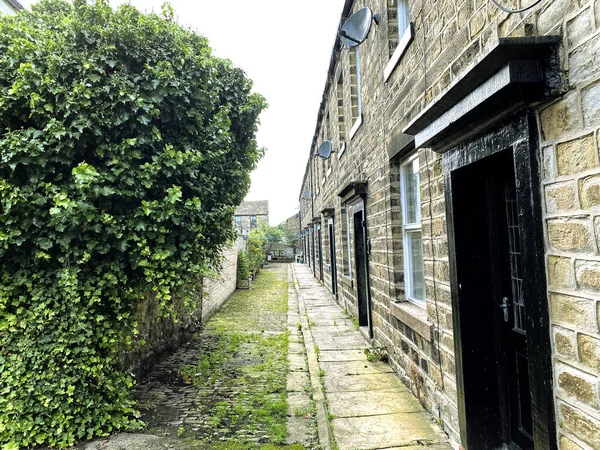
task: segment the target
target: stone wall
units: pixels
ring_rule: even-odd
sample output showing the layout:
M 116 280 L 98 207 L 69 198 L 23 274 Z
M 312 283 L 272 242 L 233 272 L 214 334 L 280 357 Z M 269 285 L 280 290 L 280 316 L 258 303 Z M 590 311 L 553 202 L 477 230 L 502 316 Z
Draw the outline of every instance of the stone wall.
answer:
M 440 420 L 455 443 L 460 442 L 453 323 L 449 277 L 448 246 L 442 157 L 428 149 L 419 149 L 422 235 L 427 307 L 423 309 L 401 302 L 405 297 L 399 167 L 406 153 L 390 158 L 402 136 L 402 129 L 467 69 L 477 63 L 502 37 L 562 35 L 561 56 L 564 88 L 557 100 L 532 106 L 537 115 L 540 134 L 539 160 L 543 163 L 542 185 L 549 306 L 552 328 L 555 405 L 559 449 L 600 449 L 600 172 L 598 146 L 600 119 L 600 0 L 546 0 L 526 13 L 506 14 L 485 0 L 409 0 L 414 37 L 386 82 L 383 74 L 390 60 L 390 43 L 394 29 L 385 0 L 359 0 L 346 2 L 346 15 L 367 5 L 384 18 L 359 48 L 361 77 L 362 123 L 352 122 L 353 55 L 347 49 L 336 47 L 313 145 L 306 153 L 311 155 L 325 138 L 332 140 L 335 152 L 329 162 L 309 160 L 300 195 L 301 227 L 312 251 L 314 221 L 323 222 L 324 284 L 331 287 L 325 215 L 321 213 L 332 208 L 336 232 L 336 259 L 338 270 L 338 302 L 356 315 L 355 273 L 343 278 L 342 205 L 338 194 L 350 180 L 368 183 L 365 205 L 372 250 L 369 261 L 375 344 L 384 346 L 390 354 L 392 367 L 433 415 Z M 507 6 L 518 7 L 533 3 L 529 1 L 505 0 Z M 328 116 L 338 127 L 325 127 Z M 337 90 L 340 79 L 343 84 L 343 96 Z
M 202 299 L 197 310 L 192 313 L 177 312 L 175 321 L 169 318 L 158 317 L 157 301 L 151 294 L 139 307 L 136 314 L 136 319 L 139 333 L 135 338 L 134 350 L 123 356 L 123 364 L 127 371 L 134 374 L 139 378 L 145 376 L 157 362 L 187 341 L 193 333 L 217 311 L 233 292 L 236 288 L 237 260 L 238 249 L 244 245 L 244 240 L 240 237 L 233 247 L 225 249 L 223 253 L 223 266 L 219 277 L 204 279 L 201 291 L 194 294 L 197 298 Z M 180 299 L 174 299 L 176 311 L 182 311 Z
M 202 309 L 202 323 L 206 322 L 223 304 L 236 289 L 237 271 L 237 265 L 238 245 L 231 247 L 223 252 L 223 263 L 222 268 L 217 277 L 204 279 L 204 285 L 203 289 L 204 295 Z

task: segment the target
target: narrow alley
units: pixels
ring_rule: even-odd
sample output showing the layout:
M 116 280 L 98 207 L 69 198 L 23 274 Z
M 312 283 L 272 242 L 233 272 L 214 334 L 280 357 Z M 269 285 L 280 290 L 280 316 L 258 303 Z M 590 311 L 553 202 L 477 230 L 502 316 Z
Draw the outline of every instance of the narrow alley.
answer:
M 251 289 L 236 291 L 224 306 L 190 342 L 160 364 L 134 391 L 147 428 L 139 434 L 123 433 L 80 446 L 86 450 L 139 449 L 195 449 L 202 450 L 259 448 L 264 450 L 337 449 L 341 450 L 402 448 L 407 450 L 428 448 L 438 450 L 449 449 L 444 434 L 385 362 L 368 356 L 368 345 L 349 317 L 314 277 L 306 265 L 281 263 L 269 265 L 261 271 Z

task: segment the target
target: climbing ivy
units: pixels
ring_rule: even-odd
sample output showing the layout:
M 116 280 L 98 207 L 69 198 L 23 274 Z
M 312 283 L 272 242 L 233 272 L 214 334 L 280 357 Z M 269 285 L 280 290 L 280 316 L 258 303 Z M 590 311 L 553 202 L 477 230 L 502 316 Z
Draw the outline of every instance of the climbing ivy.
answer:
M 119 353 L 130 344 L 136 306 L 149 294 L 157 297 L 162 315 L 173 311 L 172 295 L 183 296 L 188 307 L 194 307 L 194 298 L 185 296 L 217 262 L 221 247 L 234 237 L 233 207 L 241 202 L 249 187 L 249 174 L 263 154 L 254 141 L 258 115 L 266 106 L 263 98 L 251 92 L 251 82 L 229 62 L 213 56 L 206 39 L 179 25 L 167 6 L 162 15 L 144 14 L 127 4 L 114 11 L 105 0 L 83 1 L 46 0 L 17 15 L 0 17 L 0 444 L 3 450 L 46 444 L 65 448 L 78 440 L 140 426 L 128 391 L 133 382 L 119 367 Z

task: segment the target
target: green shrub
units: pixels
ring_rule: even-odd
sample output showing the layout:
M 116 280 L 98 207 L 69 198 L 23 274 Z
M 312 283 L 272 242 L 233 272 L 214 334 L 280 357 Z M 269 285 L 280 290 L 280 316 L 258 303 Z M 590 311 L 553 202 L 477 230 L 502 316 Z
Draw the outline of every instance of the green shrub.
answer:
M 238 280 L 249 280 L 251 273 L 248 258 L 246 253 L 243 249 L 238 252 L 237 275 Z
M 129 344 L 136 325 L 132 319 L 136 306 L 149 294 L 157 297 L 161 314 L 173 312 L 172 295 L 182 295 L 190 309 L 195 301 L 189 295 L 207 269 L 217 264 L 221 247 L 235 237 L 232 213 L 249 189 L 249 174 L 263 153 L 255 143 L 256 121 L 266 102 L 251 91 L 251 84 L 242 71 L 212 55 L 206 39 L 176 24 L 168 7 L 162 16 L 143 14 L 127 4 L 114 12 L 104 0 L 88 4 L 84 1 L 47 0 L 16 16 L 0 16 L 0 444 L 4 450 L 43 444 L 65 447 L 79 440 L 139 426 L 128 389 L 133 381 L 119 368 L 118 355 Z
M 263 249 L 263 245 L 262 241 L 256 238 L 250 237 L 248 239 L 248 258 L 251 272 L 258 272 L 260 268 L 266 257 Z

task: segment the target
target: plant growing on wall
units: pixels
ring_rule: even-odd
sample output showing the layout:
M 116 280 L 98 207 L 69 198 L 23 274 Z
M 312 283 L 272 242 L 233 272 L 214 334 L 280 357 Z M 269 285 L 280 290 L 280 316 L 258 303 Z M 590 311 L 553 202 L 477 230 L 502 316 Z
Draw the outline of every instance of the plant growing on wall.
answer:
M 251 277 L 251 272 L 247 254 L 243 249 L 238 252 L 237 269 L 237 280 L 247 280 Z
M 254 141 L 258 116 L 266 105 L 262 97 L 251 92 L 251 82 L 227 61 L 213 57 L 206 39 L 177 24 L 168 6 L 162 15 L 145 15 L 127 4 L 114 11 L 105 0 L 83 1 L 45 0 L 28 11 L 0 20 L 0 442 L 3 450 L 46 444 L 63 447 L 82 439 L 139 426 L 128 391 L 133 381 L 119 369 L 118 356 L 135 327 L 132 317 L 137 304 L 148 294 L 156 296 L 162 315 L 173 311 L 172 295 L 179 294 L 191 309 L 195 299 L 188 295 L 211 266 L 217 263 L 221 247 L 236 236 L 232 228 L 234 206 L 241 202 L 249 188 L 249 174 L 263 154 Z

